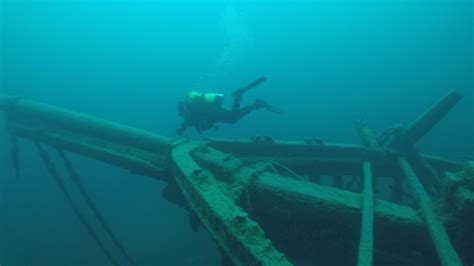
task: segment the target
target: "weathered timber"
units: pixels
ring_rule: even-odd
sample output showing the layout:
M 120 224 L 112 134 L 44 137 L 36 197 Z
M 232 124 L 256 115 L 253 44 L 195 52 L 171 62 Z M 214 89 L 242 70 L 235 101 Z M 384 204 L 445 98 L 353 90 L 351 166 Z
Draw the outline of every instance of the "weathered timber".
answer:
M 255 180 L 254 186 L 249 187 L 249 193 L 252 205 L 252 216 L 265 230 L 268 236 L 274 243 L 277 248 L 292 258 L 304 258 L 308 261 L 318 262 L 324 265 L 355 265 L 358 249 L 362 198 L 360 194 L 334 188 L 296 180 L 268 173 L 261 176 Z M 388 257 L 402 257 L 415 260 L 420 264 L 431 264 L 434 253 L 430 245 L 426 245 L 427 237 L 422 221 L 415 210 L 407 207 L 376 199 L 374 206 L 375 240 L 376 246 L 374 261 L 380 263 Z M 419 261 L 420 258 L 413 257 L 415 251 L 422 254 L 422 259 L 427 261 Z M 383 251 L 382 255 L 376 250 Z
M 457 215 L 466 216 L 470 221 L 474 216 L 474 161 L 469 161 L 471 162 L 467 162 L 463 170 L 456 173 L 447 172 L 443 177 L 443 193 L 442 197 L 446 205 L 451 206 L 450 210 L 455 211 Z
M 365 123 L 359 122 L 356 125 L 356 129 L 361 140 L 364 146 L 370 149 L 377 150 L 381 150 L 382 148 L 375 135 L 369 127 Z M 391 176 L 393 182 L 390 193 L 390 197 L 394 203 L 398 203 L 400 202 L 404 193 L 403 190 L 403 181 L 401 178 L 401 174 L 395 174 Z M 375 189 L 377 186 L 377 176 L 373 180 Z M 390 172 L 394 173 L 397 172 L 393 170 Z
M 411 124 L 403 133 L 400 139 L 393 143 L 395 145 L 401 145 L 402 150 L 407 142 L 414 144 L 431 130 L 452 108 L 460 101 L 463 96 L 459 91 L 452 91 L 449 93 L 434 104 Z
M 404 173 L 408 183 L 412 191 L 420 206 L 424 222 L 425 222 L 441 263 L 442 266 L 457 265 L 462 265 L 461 261 L 451 242 L 447 233 L 441 222 L 439 221 L 432 208 L 431 201 L 428 196 L 409 163 L 405 158 L 401 157 L 399 160 L 400 166 Z
M 370 160 L 365 160 L 363 164 L 363 182 L 362 205 L 362 212 L 361 229 L 359 247 L 358 256 L 358 260 L 357 262 L 359 266 L 371 266 L 373 263 L 374 235 L 374 194 L 373 189 L 376 185 L 375 180 L 378 180 L 372 176 L 372 168 Z M 381 147 L 377 139 L 368 126 L 365 123 L 359 122 L 356 125 L 356 129 L 364 146 L 370 149 L 376 150 L 380 150 Z
M 294 170 L 301 169 L 310 172 L 316 168 L 319 174 L 330 175 L 351 175 L 360 172 L 360 165 L 364 159 L 370 159 L 375 172 L 379 175 L 384 176 L 400 175 L 400 172 L 395 159 L 405 154 L 397 151 L 387 150 L 375 150 L 366 148 L 360 145 L 348 144 L 327 143 L 323 145 L 309 145 L 301 141 L 274 141 L 274 143 L 257 143 L 247 140 L 208 139 L 209 146 L 233 155 L 246 161 L 256 161 L 260 160 L 275 161 L 288 166 Z M 454 161 L 435 156 L 422 154 L 423 158 L 437 171 L 442 173 L 448 171 L 454 172 L 462 169 L 463 165 L 461 162 Z
M 373 261 L 373 251 L 374 245 L 373 241 L 374 221 L 373 223 L 374 215 L 374 198 L 371 165 L 369 161 L 364 161 L 363 168 L 363 174 L 364 178 L 363 187 L 364 187 L 362 197 L 362 210 L 361 233 L 359 246 L 358 263 L 359 266 L 368 266 L 372 265 Z
M 241 209 L 238 205 L 223 192 L 214 175 L 208 170 L 202 168 L 193 160 L 190 154 L 197 148 L 202 146 L 195 143 L 193 144 L 182 144 L 173 149 L 172 155 L 174 163 L 174 171 L 177 182 L 189 204 L 216 241 L 229 257 L 235 265 L 292 265 L 283 254 L 277 251 L 269 240 L 264 235 L 263 231 L 258 224 L 251 220 L 246 212 Z
M 117 123 L 91 116 L 36 102 L 24 99 L 14 99 L 7 108 L 9 118 L 18 121 L 24 120 L 30 122 L 35 122 L 40 125 L 46 125 L 51 124 L 55 126 L 72 130 L 86 134 L 96 135 L 109 140 L 116 140 L 123 144 L 150 150 L 163 149 L 169 148 L 171 139 Z
M 128 169 L 132 172 L 162 178 L 166 178 L 163 174 L 169 166 L 169 159 L 172 146 L 172 140 L 148 132 L 90 116 L 69 111 L 59 108 L 22 99 L 18 99 L 8 105 L 7 114 L 9 130 L 17 136 L 49 144 L 56 147 L 70 151 Z
M 419 179 L 422 183 L 426 190 L 431 192 L 435 195 L 439 194 L 441 187 L 441 182 L 438 172 L 420 155 L 414 146 L 409 147 L 409 149 L 407 145 L 407 156 L 405 157 L 410 164 L 413 168 Z M 444 173 L 440 173 L 441 175 Z
M 458 214 L 463 215 L 468 215 L 474 218 L 474 161 L 466 162 L 466 165 L 462 171 L 455 173 L 447 172 L 443 177 L 443 197 L 445 201 L 449 202 L 448 204 L 452 206 L 451 210 L 455 210 Z
M 294 141 L 266 141 L 210 140 L 203 142 L 170 139 L 108 121 L 19 98 L 0 97 L 0 108 L 7 112 L 8 126 L 12 135 L 51 145 L 128 169 L 133 172 L 156 177 L 172 183 L 178 192 L 185 195 L 182 202 L 194 212 L 230 260 L 237 265 L 291 265 L 290 261 L 296 263 L 345 265 L 357 263 L 357 253 L 362 238 L 366 237 L 360 217 L 366 215 L 365 207 L 370 205 L 363 202 L 371 199 L 360 194 L 300 180 L 316 180 L 322 175 L 331 176 L 337 186 L 345 175 L 359 182 L 364 172 L 365 187 L 369 183 L 367 165 L 370 166 L 371 177 L 383 176 L 395 179 L 403 174 L 398 158 L 408 156 L 409 150 L 366 147 L 360 145 Z M 394 264 L 403 265 L 436 265 L 436 252 L 424 227 L 426 215 L 422 218 L 414 209 L 381 200 L 372 200 L 374 229 L 373 264 L 378 265 Z M 447 204 L 454 204 L 459 213 L 453 219 L 467 225 L 467 232 L 472 235 L 472 210 L 474 195 L 470 188 L 464 186 L 455 190 Z M 456 100 L 446 100 L 425 115 L 410 127 L 415 132 L 428 131 Z M 462 169 L 463 164 L 434 156 L 422 155 L 419 157 L 439 175 L 447 171 L 456 172 Z M 468 242 L 462 252 L 467 255 L 472 238 L 461 237 L 454 240 L 456 244 Z M 448 227 L 455 224 L 440 218 L 439 225 Z M 370 142 L 376 140 L 372 133 Z M 361 172 L 361 164 L 366 165 Z
M 454 173 L 449 173 L 449 172 L 442 176 L 443 189 L 442 194 L 442 199 L 437 206 L 441 206 L 448 214 L 444 216 L 448 218 L 449 222 L 446 226 L 450 235 L 451 239 L 455 245 L 456 250 L 465 264 L 468 264 L 472 261 L 474 261 L 474 253 L 471 251 L 474 250 L 474 228 L 473 224 L 474 218 L 474 161 L 468 161 L 462 171 Z
M 362 206 L 362 196 L 356 193 L 315 184 L 277 175 L 268 171 L 254 172 L 255 167 L 241 162 L 236 158 L 211 148 L 197 150 L 193 156 L 200 166 L 211 170 L 213 174 L 230 187 L 244 189 L 250 199 L 249 203 L 245 204 L 247 209 L 267 231 L 271 240 L 276 242 L 277 247 L 281 250 L 296 257 L 306 257 L 317 256 L 319 262 L 325 254 L 335 254 L 322 244 L 323 239 L 315 238 L 312 232 L 316 230 L 333 230 L 337 232 L 347 232 L 344 236 L 353 246 L 357 246 L 357 242 Z M 425 236 L 422 229 L 422 222 L 416 211 L 410 208 L 393 204 L 385 201 L 377 200 L 374 204 L 375 217 L 378 229 L 377 244 L 380 249 L 393 256 L 408 256 L 414 250 L 419 250 Z M 294 255 L 295 251 L 290 247 L 303 245 L 297 242 L 305 240 L 305 244 L 319 250 L 326 250 L 326 252 L 318 251 L 316 255 L 309 251 L 305 254 Z M 342 260 L 347 259 L 351 252 L 342 244 L 337 246 L 343 256 Z M 401 249 L 397 245 L 399 241 L 407 240 L 411 238 L 417 238 L 416 242 L 411 240 L 410 244 Z M 432 254 L 429 248 L 420 248 L 426 254 Z M 234 195 L 233 189 L 229 189 L 229 193 Z M 245 175 L 238 173 L 255 173 Z M 272 230 L 275 226 L 279 229 Z M 350 224 L 344 224 L 342 220 Z
M 471 222 L 474 215 L 474 192 L 466 188 L 459 188 L 456 192 L 454 196 L 455 196 L 455 202 L 457 210 L 461 215 L 470 216 Z
M 297 202 L 306 204 L 313 202 L 313 206 L 308 209 L 315 209 L 327 207 L 331 207 L 331 210 L 335 212 L 360 212 L 362 203 L 360 194 L 344 190 L 292 179 L 269 173 L 266 173 L 255 180 L 255 184 L 252 188 L 258 190 L 267 191 L 276 195 L 282 196 L 285 200 L 293 199 Z M 403 226 L 412 227 L 419 227 L 422 223 L 421 219 L 417 214 L 417 212 L 409 207 L 398 205 L 382 200 L 377 200 L 375 208 L 377 218 L 387 223 L 392 223 Z
M 377 139 L 373 133 L 368 126 L 364 123 L 359 121 L 356 125 L 356 129 L 359 136 L 364 146 L 370 149 L 374 149 L 376 150 L 381 149 L 381 147 Z

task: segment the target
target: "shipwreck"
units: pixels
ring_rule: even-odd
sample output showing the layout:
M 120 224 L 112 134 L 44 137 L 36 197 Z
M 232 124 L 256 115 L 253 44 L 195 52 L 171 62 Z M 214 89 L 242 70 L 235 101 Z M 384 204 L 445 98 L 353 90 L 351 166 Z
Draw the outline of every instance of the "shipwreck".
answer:
M 223 263 L 230 265 L 470 265 L 474 262 L 474 163 L 457 161 L 421 153 L 415 147 L 416 142 L 432 129 L 462 98 L 461 92 L 453 91 L 436 102 L 407 127 L 391 127 L 377 137 L 365 123 L 357 122 L 355 128 L 361 138 L 361 144 L 333 144 L 314 138 L 297 141 L 281 141 L 262 136 L 245 140 L 211 139 L 200 141 L 173 139 L 91 116 L 17 97 L 0 96 L 0 111 L 5 112 L 8 130 L 12 138 L 11 153 L 15 158 L 17 137 L 35 142 L 49 172 L 61 187 L 61 179 L 55 171 L 45 145 L 59 152 L 71 175 L 80 185 L 71 163 L 65 158 L 63 150 L 108 163 L 168 183 L 162 194 L 167 199 L 188 209 L 193 224 L 202 224 L 210 233 L 223 254 Z M 84 190 L 83 193 L 100 222 L 107 224 Z M 386 192 L 383 197 L 375 197 L 375 193 L 383 185 Z M 112 265 L 120 265 L 106 253 Z M 130 264 L 134 261 L 120 248 Z

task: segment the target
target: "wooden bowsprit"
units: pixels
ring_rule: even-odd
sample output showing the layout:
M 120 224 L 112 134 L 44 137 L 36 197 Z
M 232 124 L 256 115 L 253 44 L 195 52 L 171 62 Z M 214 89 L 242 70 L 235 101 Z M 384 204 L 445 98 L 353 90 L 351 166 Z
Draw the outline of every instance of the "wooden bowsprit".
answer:
M 459 174 L 445 174 L 445 172 L 459 172 L 464 164 L 443 158 L 417 153 L 413 147 L 415 142 L 430 130 L 460 99 L 460 94 L 454 92 L 445 97 L 426 112 L 407 129 L 395 128 L 382 144 L 366 126 L 358 125 L 358 131 L 364 145 L 322 143 L 320 139 L 300 141 L 275 141 L 268 137 L 245 140 L 210 139 L 205 141 L 174 140 L 119 124 L 32 101 L 4 96 L 0 98 L 0 109 L 6 111 L 9 131 L 13 136 L 51 145 L 60 150 L 65 150 L 112 164 L 142 175 L 150 176 L 175 185 L 186 200 L 186 206 L 208 230 L 229 260 L 236 265 L 290 265 L 294 264 L 349 265 L 395 264 L 399 265 L 469 263 L 474 259 L 472 252 L 474 246 L 471 210 L 474 210 L 474 197 L 470 167 Z M 437 193 L 442 193 L 443 197 L 427 200 L 428 195 L 422 188 L 428 186 Z M 395 185 L 383 196 L 377 194 L 389 181 Z M 431 209 L 433 199 L 447 208 Z M 422 216 L 414 207 L 416 202 L 421 202 Z M 462 234 L 453 225 L 463 224 Z M 410 191 L 404 191 L 403 183 L 409 184 Z M 442 227 L 442 235 L 432 233 Z M 447 250 L 439 247 L 452 247 Z

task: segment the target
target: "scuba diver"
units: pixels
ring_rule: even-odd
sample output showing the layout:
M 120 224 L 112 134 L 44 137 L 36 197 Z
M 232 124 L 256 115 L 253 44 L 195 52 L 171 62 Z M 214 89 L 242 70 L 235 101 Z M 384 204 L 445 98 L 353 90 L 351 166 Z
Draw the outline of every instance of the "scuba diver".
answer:
M 216 123 L 224 123 L 233 124 L 237 122 L 243 117 L 255 110 L 262 108 L 275 113 L 282 114 L 282 110 L 278 108 L 271 106 L 263 100 L 257 99 L 251 104 L 244 107 L 240 107 L 241 100 L 244 93 L 266 81 L 266 77 L 261 77 L 244 87 L 239 89 L 232 93 L 233 101 L 232 109 L 228 110 L 221 107 L 224 96 L 223 94 L 198 92 L 194 91 L 189 93 L 185 98 L 178 103 L 178 115 L 183 116 L 184 119 L 180 127 L 176 130 L 177 134 L 181 136 L 188 127 L 194 127 L 200 133 L 201 133 L 212 128 L 217 129 Z

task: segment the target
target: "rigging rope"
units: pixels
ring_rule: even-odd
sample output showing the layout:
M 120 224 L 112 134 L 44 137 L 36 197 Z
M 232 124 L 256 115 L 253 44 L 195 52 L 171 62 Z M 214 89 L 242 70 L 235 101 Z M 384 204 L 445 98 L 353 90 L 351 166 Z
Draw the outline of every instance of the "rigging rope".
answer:
M 73 167 L 71 162 L 66 158 L 64 153 L 62 150 L 56 149 L 58 154 L 62 160 L 69 175 L 73 182 L 77 187 L 82 197 L 85 199 L 86 203 L 93 213 L 96 218 L 105 230 L 107 234 L 108 234 L 112 241 L 131 265 L 135 265 L 133 259 L 129 256 L 124 247 L 110 228 L 109 224 L 105 220 L 92 199 L 87 192 L 85 188 L 82 183 L 78 174 Z
M 37 148 L 40 156 L 48 171 L 50 175 L 53 179 L 56 184 L 60 189 L 66 198 L 69 205 L 82 224 L 86 230 L 96 243 L 105 255 L 111 264 L 115 266 L 120 266 L 108 250 L 103 244 L 96 233 L 94 231 L 91 224 L 89 223 L 81 213 L 79 207 L 75 205 L 72 197 L 66 189 L 65 185 L 59 176 L 53 163 L 49 157 L 49 155 L 45 149 L 37 142 L 34 142 Z
M 295 179 L 300 180 L 304 179 L 301 177 L 288 167 L 280 163 L 274 161 L 270 161 L 271 165 L 271 167 L 272 171 L 278 174 L 278 172 L 274 166 L 278 166 L 287 172 L 291 176 Z

